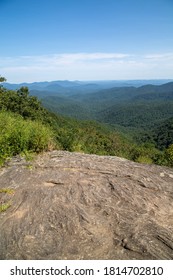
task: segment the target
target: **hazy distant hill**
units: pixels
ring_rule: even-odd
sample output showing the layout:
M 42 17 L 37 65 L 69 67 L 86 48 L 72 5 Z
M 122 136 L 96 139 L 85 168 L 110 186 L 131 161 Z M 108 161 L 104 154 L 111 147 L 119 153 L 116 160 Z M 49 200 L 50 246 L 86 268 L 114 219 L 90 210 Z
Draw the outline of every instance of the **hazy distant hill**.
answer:
M 54 112 L 81 119 L 94 119 L 101 122 L 126 127 L 148 129 L 165 121 L 173 116 L 173 82 L 161 84 L 164 80 L 142 81 L 100 81 L 90 82 L 68 81 L 39 82 L 30 84 L 24 83 L 19 85 L 3 83 L 5 87 L 14 89 L 23 86 L 28 86 L 30 90 L 31 95 L 34 95 L 41 99 L 45 107 Z
M 56 98 L 52 96 L 43 97 L 42 99 L 44 106 L 56 112 L 70 116 L 74 116 L 79 118 L 86 119 L 90 118 L 105 123 L 127 127 L 138 128 L 151 128 L 169 118 L 173 117 L 173 82 L 158 86 L 156 85 L 147 85 L 140 87 L 116 87 L 109 89 L 103 89 L 96 92 L 88 93 L 83 94 L 79 93 L 61 98 Z
M 137 88 L 123 88 L 122 94 L 117 93 L 117 89 L 108 90 L 107 92 L 109 97 L 111 96 L 112 106 L 106 108 L 97 112 L 97 119 L 101 121 L 106 122 L 113 124 L 116 123 L 124 126 L 141 127 L 149 127 L 162 121 L 173 116 L 173 82 L 159 86 L 155 86 L 151 85 L 144 86 Z M 103 93 L 101 94 L 99 102 L 102 109 L 105 102 L 105 97 Z M 110 98 L 106 104 L 110 103 Z M 115 102 L 115 98 L 117 98 L 117 102 Z M 102 94 L 103 96 L 101 99 Z
M 60 87 L 69 88 L 79 87 L 81 90 L 83 87 L 87 89 L 88 88 L 96 90 L 101 89 L 116 87 L 121 87 L 126 86 L 124 87 L 135 86 L 137 87 L 148 84 L 156 85 L 160 85 L 168 82 L 172 80 L 123 80 L 97 81 L 85 81 L 87 82 L 81 81 L 70 81 L 66 80 L 62 81 L 63 80 L 58 80 L 56 81 L 47 82 L 49 81 L 42 82 L 24 83 L 17 84 L 7 83 L 2 83 L 3 86 L 9 89 L 17 89 L 23 86 L 27 86 L 30 90 L 43 90 L 47 91 L 49 87 L 49 89 L 53 89 L 53 91 L 59 89 Z

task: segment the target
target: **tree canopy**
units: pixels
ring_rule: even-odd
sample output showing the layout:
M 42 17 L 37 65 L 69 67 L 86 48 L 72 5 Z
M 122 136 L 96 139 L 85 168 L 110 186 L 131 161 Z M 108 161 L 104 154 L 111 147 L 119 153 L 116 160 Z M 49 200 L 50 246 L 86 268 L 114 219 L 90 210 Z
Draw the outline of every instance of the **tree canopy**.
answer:
M 0 82 L 5 82 L 6 80 L 6 78 L 1 76 L 0 77 Z

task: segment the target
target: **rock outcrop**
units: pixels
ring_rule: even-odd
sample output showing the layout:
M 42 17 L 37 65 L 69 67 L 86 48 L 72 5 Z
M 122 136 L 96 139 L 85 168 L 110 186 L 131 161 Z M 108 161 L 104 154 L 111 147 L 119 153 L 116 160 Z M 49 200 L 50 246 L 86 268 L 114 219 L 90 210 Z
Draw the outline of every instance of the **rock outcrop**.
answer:
M 0 169 L 0 202 L 4 204 L 11 203 L 9 208 L 0 213 L 0 259 L 173 259 L 173 169 L 151 165 L 138 164 L 121 158 L 116 157 L 89 155 L 59 151 L 53 151 L 38 156 L 34 161 L 29 163 L 18 157 L 14 158 L 4 167 Z

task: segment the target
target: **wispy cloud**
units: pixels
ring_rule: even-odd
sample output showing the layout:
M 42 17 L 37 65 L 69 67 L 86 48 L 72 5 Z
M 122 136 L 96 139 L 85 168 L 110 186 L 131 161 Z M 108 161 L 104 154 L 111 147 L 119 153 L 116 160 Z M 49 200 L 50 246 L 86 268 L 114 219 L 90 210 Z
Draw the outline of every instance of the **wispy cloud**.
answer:
M 157 61 L 164 60 L 173 60 L 173 53 L 163 53 L 161 54 L 158 53 L 154 54 L 149 54 L 144 56 L 144 58 L 151 60 L 155 60 Z
M 67 53 L 47 55 L 35 56 L 2 57 L 0 57 L 0 74 L 5 76 L 9 81 L 16 82 L 29 81 L 27 82 L 60 79 L 65 79 L 76 80 L 74 79 L 85 80 L 110 79 L 141 79 L 164 78 L 169 78 L 173 77 L 173 53 L 166 53 L 146 54 L 140 55 L 121 53 L 103 53 L 98 52 L 94 53 Z
M 60 64 L 70 64 L 75 62 L 92 61 L 106 60 L 119 59 L 125 58 L 129 56 L 128 54 L 114 53 L 70 53 L 66 54 L 54 54 L 50 55 L 34 56 L 26 56 L 10 57 L 0 58 L 1 67 L 4 64 L 9 64 L 13 63 L 17 65 L 24 63 L 29 66 L 29 65 L 36 64 L 49 64 L 51 63 L 55 65 Z

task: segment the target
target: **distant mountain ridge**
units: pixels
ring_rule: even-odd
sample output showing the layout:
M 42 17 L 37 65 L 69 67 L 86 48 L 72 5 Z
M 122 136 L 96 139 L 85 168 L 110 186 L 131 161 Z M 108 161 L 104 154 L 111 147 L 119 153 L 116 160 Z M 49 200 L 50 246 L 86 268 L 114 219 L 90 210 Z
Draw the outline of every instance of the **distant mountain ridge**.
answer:
M 75 90 L 65 94 L 57 92 L 56 93 L 48 92 L 45 95 L 45 92 L 39 93 L 40 95 L 34 91 L 31 91 L 31 94 L 36 95 L 42 100 L 44 106 L 55 112 L 81 119 L 94 119 L 100 122 L 107 123 L 113 125 L 117 124 L 126 127 L 151 127 L 156 124 L 169 118 L 173 117 L 173 81 L 162 85 L 144 85 L 140 87 L 136 87 L 132 86 L 128 87 L 116 87 L 98 90 L 93 92 L 86 92 L 83 88 L 83 92 Z M 78 109 L 76 111 L 76 105 L 78 105 Z
M 23 86 L 28 86 L 30 90 L 31 95 L 37 96 L 42 102 L 44 106 L 55 113 L 84 120 L 87 119 L 94 120 L 115 126 L 117 125 L 124 128 L 141 129 L 150 129 L 173 117 L 173 81 L 169 80 L 152 80 L 148 81 L 144 80 L 136 80 L 132 81 L 92 81 L 87 82 L 81 81 L 66 81 L 38 82 L 29 84 L 25 83 L 19 85 L 4 83 L 4 87 L 13 89 Z
M 17 89 L 23 86 L 27 86 L 30 90 L 37 90 L 41 89 L 47 91 L 47 87 L 49 88 L 57 86 L 57 88 L 62 87 L 66 87 L 64 88 L 71 87 L 78 87 L 82 86 L 91 87 L 108 88 L 115 87 L 121 87 L 126 86 L 124 87 L 134 86 L 138 87 L 144 85 L 150 84 L 155 85 L 160 85 L 173 81 L 173 80 L 169 79 L 160 79 L 158 80 L 125 80 L 99 81 L 77 81 L 61 80 L 53 81 L 49 82 L 49 81 L 40 82 L 26 83 L 27 82 L 21 83 L 5 83 L 7 82 L 2 83 L 3 86 L 9 89 Z

